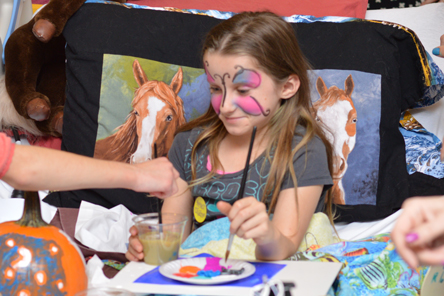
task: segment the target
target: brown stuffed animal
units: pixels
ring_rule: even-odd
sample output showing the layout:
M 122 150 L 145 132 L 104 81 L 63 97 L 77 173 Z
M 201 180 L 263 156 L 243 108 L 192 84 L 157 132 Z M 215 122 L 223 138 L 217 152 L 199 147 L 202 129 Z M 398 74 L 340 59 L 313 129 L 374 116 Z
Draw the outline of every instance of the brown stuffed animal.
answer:
M 65 101 L 65 87 L 66 83 L 65 64 L 65 39 L 61 34 L 67 21 L 83 4 L 86 0 L 50 0 L 28 23 L 16 29 L 9 38 L 5 47 L 5 82 L 7 91 L 18 113 L 25 118 L 34 120 L 38 129 L 45 135 L 60 137 L 62 133 L 63 119 L 63 108 Z M 123 4 L 127 0 L 114 0 Z

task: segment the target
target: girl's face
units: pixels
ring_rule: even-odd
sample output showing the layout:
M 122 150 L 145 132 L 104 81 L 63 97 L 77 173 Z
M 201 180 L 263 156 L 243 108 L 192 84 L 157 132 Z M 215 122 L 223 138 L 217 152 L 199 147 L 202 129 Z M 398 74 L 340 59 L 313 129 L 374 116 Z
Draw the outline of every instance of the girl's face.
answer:
M 257 67 L 254 59 L 248 56 L 238 55 L 223 55 L 216 52 L 208 53 L 204 54 L 204 63 L 208 81 L 210 85 L 211 99 L 211 103 L 214 109 L 224 124 L 228 132 L 233 135 L 243 135 L 251 132 L 253 126 L 257 126 L 258 130 L 262 129 L 268 122 L 280 105 L 282 97 L 282 90 L 283 86 L 279 85 L 268 75 Z

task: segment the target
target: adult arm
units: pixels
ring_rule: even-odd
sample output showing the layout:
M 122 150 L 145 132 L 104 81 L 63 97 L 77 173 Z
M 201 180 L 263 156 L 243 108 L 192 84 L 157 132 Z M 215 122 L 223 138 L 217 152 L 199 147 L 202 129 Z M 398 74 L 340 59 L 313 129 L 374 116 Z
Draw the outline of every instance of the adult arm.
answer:
M 147 192 L 163 198 L 174 194 L 177 190 L 176 180 L 179 175 L 170 162 L 165 157 L 138 164 L 132 165 L 125 163 L 101 160 L 57 150 L 33 146 L 16 145 L 10 166 L 2 180 L 17 189 L 28 190 L 40 190 L 44 189 L 57 190 L 67 190 L 91 188 L 124 188 L 142 192 Z

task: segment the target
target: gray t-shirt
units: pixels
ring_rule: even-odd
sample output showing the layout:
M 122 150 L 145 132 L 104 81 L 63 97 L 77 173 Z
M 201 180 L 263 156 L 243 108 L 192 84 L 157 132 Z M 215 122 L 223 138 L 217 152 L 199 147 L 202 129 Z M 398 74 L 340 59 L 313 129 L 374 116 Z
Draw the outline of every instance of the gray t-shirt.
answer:
M 332 185 L 332 179 L 328 167 L 327 156 L 324 144 L 319 137 L 314 137 L 306 146 L 299 149 L 294 158 L 293 162 L 299 187 L 318 185 L 324 185 L 323 192 L 316 208 L 316 212 L 323 211 L 326 192 Z M 216 207 L 216 203 L 221 200 L 228 202 L 232 204 L 236 201 L 242 177 L 243 169 L 242 171 L 231 173 L 226 173 L 222 175 L 217 175 L 207 182 L 193 187 L 192 192 L 193 198 L 202 197 L 206 204 L 206 217 L 204 222 L 198 223 L 193 216 L 194 223 L 196 228 L 223 216 Z M 191 182 L 191 150 L 201 130 L 199 127 L 190 131 L 179 133 L 175 138 L 168 155 L 169 159 L 178 171 L 182 179 L 188 182 Z M 244 192 L 244 197 L 249 196 L 254 196 L 257 200 L 261 201 L 269 172 L 270 166 L 264 153 L 250 164 Z M 202 147 L 197 151 L 198 155 L 196 170 L 197 179 L 205 176 L 210 173 L 207 168 L 208 154 L 206 147 Z M 296 134 L 293 139 L 293 148 L 301 141 L 303 133 L 305 135 L 305 128 L 298 126 Z M 289 173 L 287 173 L 281 186 L 281 190 L 289 188 L 294 188 L 293 182 Z

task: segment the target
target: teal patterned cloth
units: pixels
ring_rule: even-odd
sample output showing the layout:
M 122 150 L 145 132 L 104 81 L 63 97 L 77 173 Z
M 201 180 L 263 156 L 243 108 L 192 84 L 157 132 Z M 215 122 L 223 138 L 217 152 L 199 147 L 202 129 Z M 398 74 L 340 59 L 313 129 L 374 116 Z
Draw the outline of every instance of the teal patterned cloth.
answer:
M 305 260 L 327 262 L 342 262 L 343 266 L 337 278 L 329 292 L 329 295 L 339 295 L 343 296 L 352 295 L 419 295 L 420 288 L 429 267 L 422 267 L 415 269 L 411 269 L 401 258 L 396 251 L 388 233 L 374 236 L 358 241 L 336 243 L 322 248 L 297 253 L 291 260 Z

